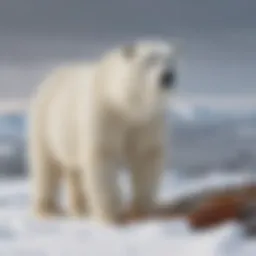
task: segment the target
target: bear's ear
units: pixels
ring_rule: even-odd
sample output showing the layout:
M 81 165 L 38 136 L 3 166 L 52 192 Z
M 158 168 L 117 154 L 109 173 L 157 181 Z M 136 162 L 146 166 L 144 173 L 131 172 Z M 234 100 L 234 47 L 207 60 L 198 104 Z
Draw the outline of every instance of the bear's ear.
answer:
M 128 59 L 132 59 L 135 55 L 136 51 L 136 48 L 134 44 L 128 44 L 130 45 L 126 45 L 122 47 L 121 51 L 123 56 Z

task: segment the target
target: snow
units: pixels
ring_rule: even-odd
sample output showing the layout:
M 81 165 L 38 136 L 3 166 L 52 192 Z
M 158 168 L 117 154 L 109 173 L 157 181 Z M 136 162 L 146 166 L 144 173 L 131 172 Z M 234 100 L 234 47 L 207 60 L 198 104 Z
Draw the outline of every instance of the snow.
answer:
M 18 255 L 31 256 L 60 256 L 101 255 L 122 256 L 137 255 L 135 256 L 146 255 L 150 256 L 158 255 L 165 256 L 169 255 L 182 256 L 190 255 L 215 256 L 256 256 L 256 241 L 245 237 L 238 223 L 232 222 L 226 224 L 207 231 L 193 231 L 185 220 L 181 219 L 167 221 L 153 220 L 135 223 L 125 227 L 109 227 L 100 225 L 87 219 L 83 220 L 58 218 L 45 221 L 36 219 L 29 213 L 29 188 L 27 180 L 11 180 L 13 181 L 1 180 L 0 186 L 0 256 L 14 256 Z M 246 182 L 255 182 L 255 176 L 235 175 L 237 176 L 224 175 L 216 171 L 214 175 L 188 181 L 183 181 L 171 174 L 167 174 L 164 180 L 160 197 L 163 198 L 173 200 L 183 196 L 189 195 L 194 192 L 202 191 L 207 188 L 219 188 L 225 186 L 241 185 Z

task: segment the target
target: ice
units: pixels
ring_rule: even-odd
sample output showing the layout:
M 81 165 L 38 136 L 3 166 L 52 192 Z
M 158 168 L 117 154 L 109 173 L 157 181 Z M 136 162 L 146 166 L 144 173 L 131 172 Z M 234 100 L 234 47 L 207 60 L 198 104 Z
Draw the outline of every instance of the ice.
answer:
M 87 219 L 83 220 L 58 218 L 45 221 L 39 220 L 33 217 L 29 211 L 29 188 L 27 180 L 20 180 L 12 181 L 2 180 L 0 186 L 0 256 L 14 256 L 18 255 L 31 256 L 70 256 L 74 255 L 78 256 L 83 255 L 140 256 L 144 255 L 151 256 L 157 255 L 166 256 L 173 255 L 177 256 L 196 255 L 201 256 L 256 256 L 256 243 L 254 239 L 245 238 L 238 223 L 232 222 L 226 224 L 206 231 L 193 231 L 185 220 L 181 219 L 169 221 L 152 220 L 148 221 L 144 221 L 124 227 L 111 227 L 98 224 Z M 239 175 L 225 176 L 221 173 L 217 174 L 187 183 L 179 180 L 171 175 L 166 175 L 162 185 L 163 189 L 161 195 L 166 199 L 168 193 L 170 200 L 189 194 L 196 191 L 200 191 L 210 187 L 215 188 L 226 186 L 239 185 L 245 182 L 251 181 L 252 177 Z

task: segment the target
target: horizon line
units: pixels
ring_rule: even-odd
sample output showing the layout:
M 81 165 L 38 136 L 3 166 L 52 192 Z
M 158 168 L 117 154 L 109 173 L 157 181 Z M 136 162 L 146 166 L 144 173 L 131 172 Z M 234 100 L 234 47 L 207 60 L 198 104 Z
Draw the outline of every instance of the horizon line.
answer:
M 186 93 L 188 94 L 177 95 L 170 99 L 170 107 L 173 103 L 176 105 L 181 105 L 189 107 L 189 106 L 194 107 L 202 106 L 216 108 L 223 108 L 244 109 L 242 110 L 256 108 L 256 94 L 244 95 L 239 94 L 235 95 L 220 95 L 208 96 L 211 94 L 196 94 L 194 95 Z M 29 98 L 24 98 L 0 99 L 0 113 L 7 113 L 25 111 L 28 109 L 29 102 Z

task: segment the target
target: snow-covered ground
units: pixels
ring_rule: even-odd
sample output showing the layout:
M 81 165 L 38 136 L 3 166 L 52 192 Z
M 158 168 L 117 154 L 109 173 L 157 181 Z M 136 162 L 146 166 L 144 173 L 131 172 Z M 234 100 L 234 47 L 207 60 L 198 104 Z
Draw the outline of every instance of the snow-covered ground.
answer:
M 159 255 L 163 256 L 167 255 L 182 256 L 190 255 L 205 256 L 256 256 L 256 244 L 255 240 L 244 237 L 242 228 L 236 223 L 231 222 L 207 231 L 193 231 L 184 220 L 161 221 L 153 220 L 130 225 L 126 227 L 107 227 L 101 226 L 88 220 L 57 219 L 45 221 L 39 221 L 32 217 L 29 212 L 29 192 L 27 180 L 2 180 L 0 183 L 0 256 L 15 256 L 19 255 L 28 256 L 76 256 L 85 255 L 96 256 L 103 255 L 120 256 Z M 175 178 L 175 175 L 167 174 L 163 182 L 162 190 L 160 194 L 160 198 L 174 200 L 180 197 L 212 187 L 213 188 L 234 185 L 239 185 L 245 182 L 252 182 L 256 177 L 241 175 L 224 176 L 221 172 L 216 171 L 215 174 L 195 180 L 187 180 Z

